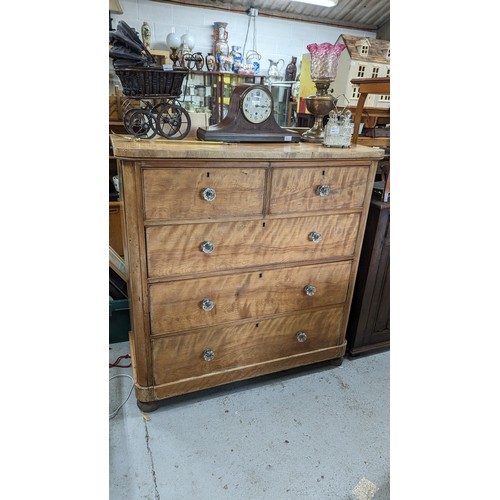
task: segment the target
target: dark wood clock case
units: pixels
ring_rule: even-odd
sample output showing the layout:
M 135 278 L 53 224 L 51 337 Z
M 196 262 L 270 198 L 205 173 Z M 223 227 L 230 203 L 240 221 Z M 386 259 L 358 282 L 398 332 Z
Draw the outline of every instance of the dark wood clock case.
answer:
M 266 87 L 259 85 L 238 85 L 231 96 L 228 112 L 225 118 L 220 122 L 207 128 L 198 128 L 197 133 L 198 139 L 209 141 L 238 142 L 298 142 L 302 139 L 299 133 L 280 127 L 275 120 L 273 113 L 264 122 L 256 124 L 249 122 L 244 116 L 241 109 L 241 103 L 244 92 L 250 87 L 256 87 L 264 89 L 268 91 Z

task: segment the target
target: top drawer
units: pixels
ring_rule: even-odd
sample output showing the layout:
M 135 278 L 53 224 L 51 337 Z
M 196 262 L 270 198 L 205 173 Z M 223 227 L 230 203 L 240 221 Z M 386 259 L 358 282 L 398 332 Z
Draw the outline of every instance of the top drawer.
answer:
M 206 219 L 223 217 L 262 214 L 264 201 L 265 168 L 213 168 L 209 165 L 205 167 L 165 168 L 143 169 L 144 209 L 144 215 L 146 219 L 167 219 L 171 220 L 196 219 Z
M 270 206 L 270 214 L 297 213 L 345 208 L 362 208 L 364 200 L 370 167 L 370 163 L 365 165 L 340 167 L 328 166 L 313 168 L 274 168 L 272 174 L 272 184 Z

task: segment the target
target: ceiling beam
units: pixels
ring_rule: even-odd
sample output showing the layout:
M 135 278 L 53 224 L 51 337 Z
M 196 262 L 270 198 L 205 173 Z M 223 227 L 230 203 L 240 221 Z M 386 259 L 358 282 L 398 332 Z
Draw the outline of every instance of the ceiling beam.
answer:
M 264 8 L 258 8 L 259 15 L 281 19 L 300 21 L 324 25 L 368 31 L 377 32 L 377 26 L 365 24 L 344 22 L 326 18 L 319 19 L 314 17 L 305 15 L 288 13 Z M 179 1 L 173 0 L 152 0 L 160 3 L 179 4 L 177 5 L 207 8 L 205 9 L 221 10 L 238 13 L 246 14 L 247 8 L 228 5 L 227 2 L 222 2 L 219 0 L 213 0 L 208 3 L 208 1 L 198 0 Z

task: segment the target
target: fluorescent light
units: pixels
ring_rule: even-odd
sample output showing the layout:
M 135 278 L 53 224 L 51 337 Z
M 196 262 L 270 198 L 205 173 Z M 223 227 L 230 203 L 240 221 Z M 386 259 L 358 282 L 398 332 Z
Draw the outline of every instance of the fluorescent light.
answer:
M 290 0 L 294 2 L 304 3 L 326 7 L 333 7 L 337 5 L 338 1 L 339 0 Z

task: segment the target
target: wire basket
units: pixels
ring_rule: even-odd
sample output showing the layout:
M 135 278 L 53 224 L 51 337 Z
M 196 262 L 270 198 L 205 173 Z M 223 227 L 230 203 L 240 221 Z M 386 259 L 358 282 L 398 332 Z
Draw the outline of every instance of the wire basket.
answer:
M 161 68 L 139 68 L 135 67 L 133 68 L 115 68 L 115 71 L 122 85 L 124 95 L 132 97 L 165 96 L 177 97 L 181 95 L 182 91 L 182 84 L 186 75 L 188 74 L 189 70 L 182 67 L 171 70 L 164 70 Z

